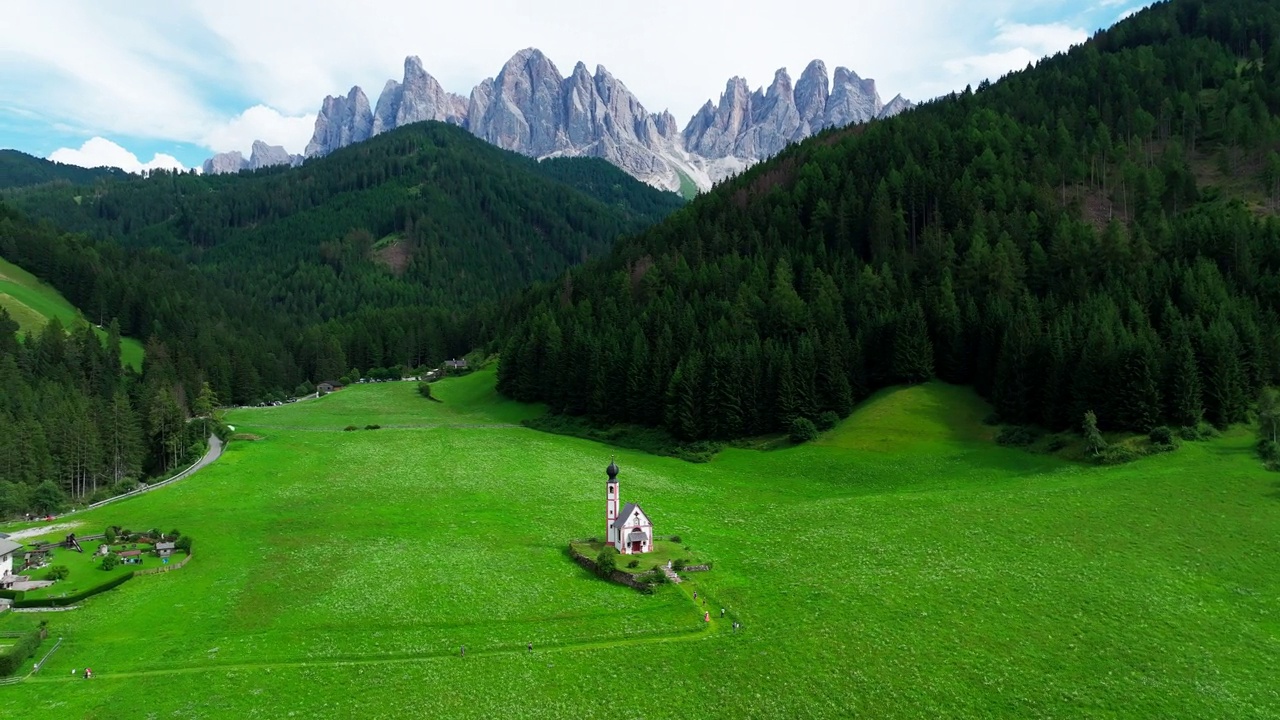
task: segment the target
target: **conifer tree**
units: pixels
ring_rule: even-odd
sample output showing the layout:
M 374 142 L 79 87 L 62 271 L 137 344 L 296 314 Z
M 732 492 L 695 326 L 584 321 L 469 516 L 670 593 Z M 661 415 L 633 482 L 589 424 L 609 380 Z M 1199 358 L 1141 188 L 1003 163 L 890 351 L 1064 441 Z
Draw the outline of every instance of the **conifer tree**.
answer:
M 900 319 L 894 336 L 893 351 L 893 372 L 899 381 L 911 384 L 927 381 L 933 375 L 933 350 L 922 310 L 918 301 L 907 307 Z
M 1107 444 L 1098 427 L 1097 417 L 1091 409 L 1085 413 L 1082 428 L 1087 450 L 1095 457 L 1100 457 L 1107 447 Z
M 1189 336 L 1184 329 L 1173 336 L 1170 350 L 1164 384 L 1167 389 L 1167 416 L 1172 423 L 1186 427 L 1195 427 L 1204 417 L 1204 408 L 1201 394 L 1200 375 L 1194 349 Z

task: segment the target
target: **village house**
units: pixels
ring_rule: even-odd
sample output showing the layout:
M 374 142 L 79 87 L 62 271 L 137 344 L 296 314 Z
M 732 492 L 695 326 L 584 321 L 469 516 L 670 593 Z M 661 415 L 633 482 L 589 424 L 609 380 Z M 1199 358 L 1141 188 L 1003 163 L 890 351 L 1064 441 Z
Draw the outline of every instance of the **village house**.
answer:
M 163 558 L 170 557 L 175 548 L 175 543 L 171 542 L 160 542 L 155 545 L 156 556 Z
M 642 554 L 653 551 L 653 526 L 647 515 L 637 503 L 627 503 L 619 513 L 620 493 L 618 477 L 619 469 L 612 460 L 606 471 L 608 476 L 607 485 L 606 517 L 607 523 L 607 542 L 615 547 L 621 554 Z
M 330 393 L 342 388 L 343 386 L 340 382 L 334 381 L 323 381 L 318 383 L 316 387 L 318 392 L 323 393 Z
M 451 359 L 444 362 L 445 368 L 449 370 L 466 370 L 468 367 L 468 363 L 466 359 Z
M 21 544 L 11 541 L 7 539 L 0 539 L 0 578 L 13 575 L 13 557 L 22 548 Z

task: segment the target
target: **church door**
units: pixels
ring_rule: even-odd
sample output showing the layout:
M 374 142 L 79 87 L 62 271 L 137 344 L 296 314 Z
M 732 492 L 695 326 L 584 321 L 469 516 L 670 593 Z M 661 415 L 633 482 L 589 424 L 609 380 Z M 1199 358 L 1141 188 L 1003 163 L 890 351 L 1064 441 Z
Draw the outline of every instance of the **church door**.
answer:
M 642 542 L 639 540 L 633 540 L 632 543 L 631 552 L 636 553 L 641 552 L 642 546 Z

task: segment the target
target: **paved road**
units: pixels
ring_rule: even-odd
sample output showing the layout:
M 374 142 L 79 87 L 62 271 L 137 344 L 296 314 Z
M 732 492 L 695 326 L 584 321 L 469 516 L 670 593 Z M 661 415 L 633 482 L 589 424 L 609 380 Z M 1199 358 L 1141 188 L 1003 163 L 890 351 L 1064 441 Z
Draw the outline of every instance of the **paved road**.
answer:
M 174 478 L 171 481 L 195 472 L 218 459 L 222 453 L 223 449 L 223 443 L 215 434 L 211 434 L 208 440 L 209 446 L 205 455 L 195 464 L 190 468 Z
M 208 450 L 202 458 L 190 467 L 165 481 L 150 485 L 142 489 L 121 495 L 87 506 L 86 510 L 96 508 L 122 499 L 139 495 L 183 479 L 189 476 L 218 459 L 223 452 L 223 443 L 216 435 L 211 434 L 208 440 Z M 59 517 L 73 514 L 80 511 L 74 511 Z

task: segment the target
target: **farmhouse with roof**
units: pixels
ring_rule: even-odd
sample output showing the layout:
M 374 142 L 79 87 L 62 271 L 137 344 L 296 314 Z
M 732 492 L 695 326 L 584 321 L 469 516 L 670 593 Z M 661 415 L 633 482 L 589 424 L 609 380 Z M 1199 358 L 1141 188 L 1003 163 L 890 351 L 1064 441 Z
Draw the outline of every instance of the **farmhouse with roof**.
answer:
M 607 542 L 615 547 L 621 554 L 639 554 L 651 552 L 653 548 L 653 528 L 648 516 L 637 503 L 628 503 L 619 511 L 620 496 L 618 476 L 619 470 L 615 462 L 611 461 L 606 471 L 608 476 L 607 487 L 606 517 L 607 521 Z
M 9 576 L 13 575 L 12 570 L 13 557 L 23 546 L 19 544 L 6 538 L 0 538 L 0 577 Z

